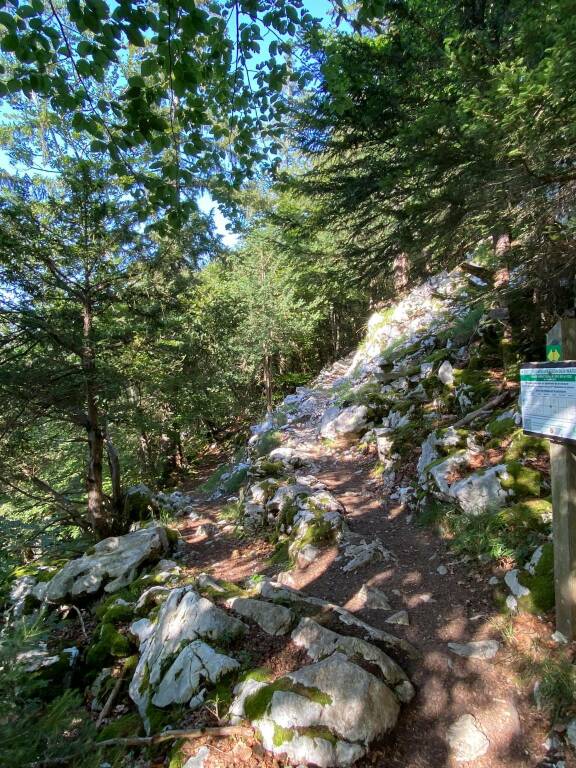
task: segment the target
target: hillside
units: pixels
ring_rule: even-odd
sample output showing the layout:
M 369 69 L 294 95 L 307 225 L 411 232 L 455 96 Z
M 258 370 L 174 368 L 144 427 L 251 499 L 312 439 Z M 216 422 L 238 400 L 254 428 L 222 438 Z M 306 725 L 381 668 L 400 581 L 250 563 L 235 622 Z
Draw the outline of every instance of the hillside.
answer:
M 11 584 L 8 633 L 24 623 L 36 629 L 20 638 L 15 668 L 41 688 L 46 683 L 62 718 L 72 710 L 80 725 L 64 739 L 73 765 L 268 766 L 276 765 L 451 766 L 466 762 L 479 766 L 572 765 L 572 648 L 553 634 L 553 587 L 549 464 L 545 442 L 522 435 L 514 371 L 502 368 L 501 336 L 483 305 L 484 283 L 459 270 L 430 279 L 369 318 L 364 339 L 354 352 L 325 369 L 309 386 L 297 388 L 257 426 L 237 461 L 218 470 L 202 487 L 157 494 L 140 484 L 127 492 L 132 513 L 155 521 L 133 525 L 133 533 L 103 541 L 76 560 L 51 562 L 49 557 L 25 567 Z M 95 744 L 92 754 L 72 758 L 78 739 Z M 167 739 L 151 750 L 142 735 L 163 733 Z M 181 742 L 168 729 L 197 733 Z

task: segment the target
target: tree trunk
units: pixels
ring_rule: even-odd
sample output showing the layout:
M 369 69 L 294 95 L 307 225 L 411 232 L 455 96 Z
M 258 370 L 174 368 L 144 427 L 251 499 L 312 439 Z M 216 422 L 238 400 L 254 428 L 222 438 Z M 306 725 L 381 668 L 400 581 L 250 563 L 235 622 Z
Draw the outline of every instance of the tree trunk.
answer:
M 494 251 L 498 261 L 497 267 L 494 273 L 493 286 L 496 293 L 496 318 L 503 324 L 502 343 L 503 363 L 505 370 L 512 361 L 513 353 L 513 337 L 508 304 L 508 295 L 510 280 L 510 264 L 509 259 L 511 247 L 511 238 L 509 232 L 500 232 L 493 236 Z
M 272 375 L 272 360 L 271 355 L 267 354 L 264 357 L 263 370 L 266 400 L 268 414 L 272 413 L 273 407 L 273 398 Z
M 401 293 L 405 291 L 408 285 L 409 273 L 409 261 L 406 253 L 402 252 L 394 258 L 393 268 L 394 272 L 394 287 L 397 293 Z
M 87 416 L 87 423 L 86 428 L 88 440 L 89 452 L 86 480 L 88 511 L 88 516 L 94 530 L 100 538 L 106 538 L 110 533 L 110 524 L 104 509 L 103 482 L 103 468 L 104 436 L 100 427 L 97 400 L 97 391 L 95 357 L 92 335 L 93 321 L 93 315 L 91 302 L 87 291 L 83 312 L 83 330 L 82 367 L 84 376 Z

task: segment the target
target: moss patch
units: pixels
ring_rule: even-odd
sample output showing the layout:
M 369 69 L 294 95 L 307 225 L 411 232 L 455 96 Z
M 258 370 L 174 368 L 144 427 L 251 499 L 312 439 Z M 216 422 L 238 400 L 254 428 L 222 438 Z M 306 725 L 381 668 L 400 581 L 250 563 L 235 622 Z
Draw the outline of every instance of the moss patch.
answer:
M 518 498 L 523 498 L 539 496 L 541 489 L 541 476 L 538 471 L 525 466 L 518 462 L 509 462 L 506 466 L 508 477 L 500 477 L 500 482 L 502 487 L 507 490 L 512 490 Z
M 519 576 L 519 581 L 530 590 L 530 594 L 519 599 L 520 607 L 531 612 L 545 613 L 551 610 L 555 605 L 554 582 L 554 559 L 552 543 L 548 542 L 543 546 L 542 555 L 535 569 L 534 576 L 523 570 Z
M 142 730 L 142 721 L 137 713 L 133 712 L 125 715 L 105 725 L 100 732 L 98 740 L 102 740 L 116 738 L 123 738 L 133 736 L 138 736 Z
M 516 430 L 516 425 L 514 417 L 508 417 L 504 418 L 496 418 L 487 424 L 487 429 L 493 438 L 502 438 L 512 434 Z
M 123 635 L 117 631 L 113 624 L 109 623 L 105 623 L 101 625 L 98 635 L 98 639 L 89 649 L 86 656 L 86 661 L 89 666 L 94 667 L 104 667 L 111 657 L 120 658 L 130 656 L 131 652 L 131 646 L 129 640 Z
M 275 747 L 279 747 L 283 744 L 290 741 L 294 738 L 294 731 L 282 727 L 275 723 L 274 724 L 273 743 Z
M 523 458 L 535 458 L 542 455 L 547 455 L 549 452 L 549 442 L 544 438 L 539 438 L 524 434 L 522 430 L 517 430 L 514 434 L 505 455 L 506 462 L 518 461 Z
M 244 704 L 244 711 L 247 719 L 253 722 L 265 716 L 268 711 L 273 696 L 276 691 L 288 691 L 324 706 L 332 704 L 332 698 L 327 694 L 316 688 L 304 686 L 293 681 L 286 677 L 282 677 L 257 691 L 247 697 Z

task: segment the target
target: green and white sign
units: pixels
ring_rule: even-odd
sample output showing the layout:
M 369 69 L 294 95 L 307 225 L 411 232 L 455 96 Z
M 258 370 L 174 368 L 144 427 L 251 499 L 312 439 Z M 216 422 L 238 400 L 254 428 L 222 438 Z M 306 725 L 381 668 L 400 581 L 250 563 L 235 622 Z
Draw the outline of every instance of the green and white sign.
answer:
M 576 441 L 576 366 L 575 362 L 565 363 L 535 363 L 520 369 L 522 419 L 525 432 L 561 441 Z

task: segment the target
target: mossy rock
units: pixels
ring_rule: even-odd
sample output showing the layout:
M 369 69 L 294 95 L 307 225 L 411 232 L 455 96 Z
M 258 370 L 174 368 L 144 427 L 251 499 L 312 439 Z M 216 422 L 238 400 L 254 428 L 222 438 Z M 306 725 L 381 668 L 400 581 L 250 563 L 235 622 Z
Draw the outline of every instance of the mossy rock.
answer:
M 534 576 L 524 570 L 519 576 L 519 582 L 530 590 L 530 594 L 519 599 L 519 605 L 521 609 L 536 613 L 546 613 L 554 607 L 555 603 L 554 580 L 554 558 L 552 542 L 543 545 L 541 558 L 535 568 Z
M 285 472 L 283 461 L 274 461 L 266 460 L 258 463 L 256 468 L 258 473 L 260 476 L 276 478 L 282 477 Z
M 506 464 L 507 477 L 500 477 L 500 481 L 501 485 L 504 489 L 513 491 L 516 497 L 521 499 L 540 496 L 541 487 L 541 475 L 538 471 L 525 466 L 518 462 L 510 462 Z
M 262 457 L 267 455 L 274 449 L 281 445 L 282 439 L 282 434 L 276 430 L 269 430 L 269 431 L 262 433 L 257 442 L 255 448 L 255 452 L 258 457 Z
M 290 678 L 282 677 L 266 686 L 259 689 L 247 697 L 244 704 L 244 711 L 247 719 L 253 722 L 260 719 L 266 715 L 269 709 L 274 693 L 278 691 L 291 692 L 323 706 L 331 705 L 332 699 L 329 695 L 317 688 L 309 687 L 293 682 Z
M 523 458 L 536 458 L 549 453 L 549 442 L 544 438 L 540 438 L 525 434 L 520 428 L 514 434 L 505 455 L 506 461 L 517 461 Z
M 123 658 L 131 655 L 131 646 L 130 641 L 115 628 L 113 624 L 109 623 L 103 623 L 100 628 L 97 634 L 98 639 L 90 647 L 87 652 L 86 658 L 86 662 L 88 666 L 99 668 L 105 667 L 107 662 L 112 658 Z

